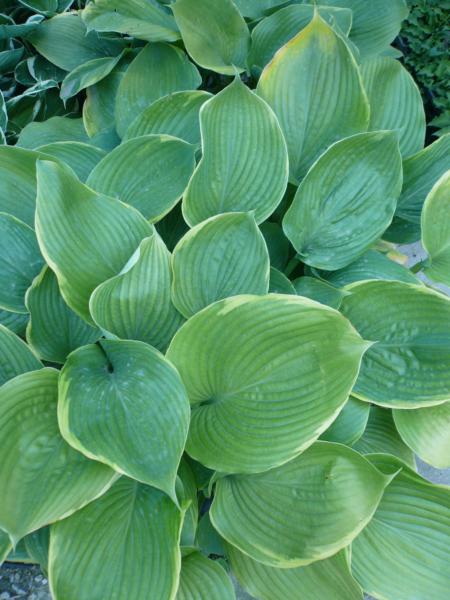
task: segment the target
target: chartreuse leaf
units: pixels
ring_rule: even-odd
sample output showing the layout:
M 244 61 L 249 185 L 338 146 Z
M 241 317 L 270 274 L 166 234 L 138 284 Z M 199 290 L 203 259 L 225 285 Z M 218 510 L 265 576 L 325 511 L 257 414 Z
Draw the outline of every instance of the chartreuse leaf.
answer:
M 390 472 L 402 468 L 400 472 L 386 489 L 382 499 L 373 519 L 352 544 L 352 572 L 365 591 L 377 598 L 386 598 L 398 600 L 409 600 L 413 598 L 441 599 L 447 596 L 449 583 L 448 560 L 448 549 L 450 542 L 450 523 L 448 516 L 450 501 L 450 491 L 448 487 L 431 484 L 412 471 L 399 460 L 385 455 L 371 455 L 371 460 L 376 466 Z
M 336 309 L 338 309 L 346 293 L 343 291 L 326 282 L 313 277 L 303 276 L 294 280 L 293 284 L 295 291 L 298 295 L 306 297 Z
M 353 261 L 381 236 L 392 220 L 402 183 L 402 164 L 395 133 L 386 131 L 365 133 L 352 136 L 334 144 L 317 160 L 300 185 L 294 199 L 283 220 L 283 229 L 302 261 L 309 265 L 326 270 L 334 270 L 344 267 Z
M 175 332 L 184 320 L 171 302 L 171 285 L 172 275 L 170 267 L 170 255 L 161 238 L 155 233 L 150 238 L 145 238 L 131 258 L 119 274 L 107 280 L 94 290 L 90 300 L 90 311 L 93 319 L 102 330 L 123 339 L 134 339 L 149 343 L 164 352 Z
M 52 525 L 49 562 L 49 579 L 54 600 L 102 600 L 106 598 L 163 599 L 173 599 L 178 585 L 181 559 L 178 545 L 182 520 L 182 514 L 168 497 L 158 490 L 122 476 L 106 494 L 69 518 Z
M 121 144 L 105 157 L 92 171 L 87 181 L 87 185 L 98 191 L 126 202 L 138 209 L 146 218 L 153 222 L 158 221 L 171 210 L 181 197 L 195 168 L 194 146 L 180 139 L 165 135 L 149 135 L 133 139 Z
M 175 500 L 175 478 L 184 447 L 189 424 L 189 404 L 184 387 L 176 370 L 157 350 L 139 341 L 103 340 L 99 344 L 84 346 L 70 355 L 61 372 L 59 387 L 58 419 L 62 435 L 72 446 L 90 458 L 100 461 L 133 478 L 163 490 Z
M 25 332 L 27 323 L 29 319 L 29 314 L 22 313 L 18 313 L 7 311 L 0 309 L 0 324 L 7 328 L 14 333 L 21 336 L 21 337 L 25 337 Z
M 246 60 L 250 45 L 250 34 L 247 25 L 232 0 L 177 0 L 171 7 L 187 51 L 196 63 L 207 69 L 227 75 L 232 75 L 237 71 L 242 72 L 246 67 Z
M 115 67 L 123 55 L 119 55 L 111 57 L 94 58 L 78 66 L 74 69 L 66 76 L 61 85 L 61 91 L 60 96 L 64 101 L 74 96 L 84 89 L 95 84 L 105 78 Z
M 236 596 L 234 590 L 231 580 L 223 568 L 217 561 L 210 560 L 199 552 L 194 552 L 182 558 L 182 563 L 179 586 L 175 600 L 198 600 L 203 597 L 207 596 L 208 600 L 235 600 Z
M 187 318 L 217 300 L 240 294 L 264 294 L 268 293 L 269 277 L 269 256 L 264 239 L 256 224 L 252 213 L 224 213 L 210 218 L 191 229 L 178 243 L 174 250 L 172 257 L 173 280 L 172 287 L 172 299 L 177 309 Z
M 52 157 L 70 166 L 81 181 L 84 183 L 92 170 L 102 159 L 106 155 L 105 151 L 92 145 L 81 142 L 73 141 L 62 141 L 60 142 L 55 142 L 39 147 L 39 152 L 43 152 L 47 156 Z
M 18 336 L 0 323 L 0 386 L 7 381 L 25 372 L 37 370 L 42 368 L 42 364 L 33 353 L 30 349 Z
M 393 414 L 395 425 L 402 439 L 421 459 L 437 468 L 450 468 L 450 403 L 446 402 L 441 405 L 413 410 L 394 410 Z
M 429 256 L 428 263 L 425 267 L 424 271 L 428 277 L 435 281 L 450 285 L 450 169 L 438 180 L 428 195 L 425 201 L 422 213 L 421 221 L 422 225 L 422 242 L 425 249 Z
M 423 148 L 425 139 L 425 114 L 419 89 L 411 76 L 398 60 L 383 56 L 379 56 L 361 64 L 361 73 L 370 104 L 370 120 L 369 127 L 370 131 L 383 130 L 392 130 L 396 131 L 402 156 L 406 157 L 419 151 Z
M 56 274 L 62 296 L 71 309 L 87 321 L 92 323 L 88 305 L 91 293 L 99 284 L 118 273 L 127 261 L 142 239 L 152 233 L 152 226 L 148 224 L 139 212 L 115 199 L 98 194 L 78 181 L 67 169 L 47 161 L 38 161 L 37 166 L 37 178 L 38 182 L 36 220 L 36 231 L 42 252 L 48 264 Z
M 300 598 L 306 600 L 330 599 L 337 600 L 362 600 L 362 590 L 351 575 L 345 549 L 327 559 L 318 561 L 306 566 L 287 569 L 272 567 L 252 559 L 230 544 L 226 544 L 226 553 L 233 571 L 241 585 L 253 596 L 262 600 L 283 600 Z
M 308 26 L 286 44 L 265 68 L 258 83 L 257 92 L 275 111 L 286 139 L 289 153 L 290 180 L 297 185 L 309 168 L 322 152 L 334 142 L 348 136 L 367 130 L 369 119 L 369 107 L 357 65 L 345 41 L 317 13 Z
M 438 404 L 450 399 L 450 373 L 448 366 L 450 355 L 450 300 L 445 296 L 428 288 L 399 282 L 378 280 L 352 284 L 345 289 L 351 293 L 343 299 L 341 310 L 363 337 L 376 342 L 365 354 L 353 392 L 358 398 L 383 406 L 393 408 L 417 408 Z
M 361 357 L 367 346 L 345 319 L 335 311 L 306 299 L 293 296 L 272 294 L 264 296 L 238 296 L 216 302 L 188 320 L 175 335 L 166 354 L 180 372 L 191 402 L 191 424 L 186 448 L 189 455 L 206 466 L 226 473 L 252 473 L 266 470 L 292 459 L 313 443 L 335 418 L 346 401 L 356 377 Z
M 82 14 L 83 20 L 87 27 L 88 31 L 93 30 L 101 32 L 119 32 L 140 39 L 152 42 L 167 41 L 176 41 L 180 35 L 173 16 L 155 0 L 100 0 L 96 0 L 87 5 Z
M 370 404 L 359 400 L 351 395 L 336 419 L 325 432 L 321 435 L 320 439 L 327 441 L 340 443 L 351 446 L 363 435 L 369 418 Z
M 284 465 L 259 474 L 231 475 L 219 479 L 210 511 L 212 524 L 226 541 L 237 547 L 252 558 L 270 566 L 288 568 L 299 567 L 328 557 L 347 546 L 361 531 L 371 519 L 391 478 L 384 475 L 357 452 L 340 444 L 317 442 L 303 453 Z
M 199 504 L 197 496 L 197 486 L 196 479 L 191 467 L 185 458 L 182 458 L 178 470 L 178 475 L 183 485 L 183 500 L 189 504 L 184 517 L 180 541 L 180 545 L 184 547 L 195 547 L 195 542 L 199 514 Z
M 175 136 L 195 145 L 200 144 L 200 129 L 199 112 L 204 103 L 213 96 L 209 93 L 204 91 L 182 91 L 167 95 L 154 102 L 137 116 L 128 128 L 124 136 L 124 140 L 150 134 L 163 134 Z
M 295 289 L 292 283 L 284 273 L 273 267 L 270 267 L 269 288 L 269 292 L 271 293 L 290 294 L 295 295 Z
M 192 227 L 209 217 L 224 212 L 253 210 L 256 222 L 261 223 L 273 212 L 281 200 L 286 188 L 288 171 L 288 160 L 285 142 L 277 120 L 269 106 L 244 85 L 238 77 L 233 82 L 203 106 L 200 113 L 203 156 L 195 171 L 183 198 L 183 213 L 186 220 Z
M 34 278 L 42 268 L 44 262 L 33 229 L 10 214 L 0 213 L 0 307 L 9 311 L 26 313 L 27 311 L 24 301 L 26 291 Z
M 18 139 L 17 145 L 23 148 L 36 149 L 40 146 L 50 144 L 57 142 L 69 141 L 74 142 L 90 143 L 90 140 L 84 128 L 82 119 L 78 118 L 71 118 L 56 116 L 42 122 L 32 122 L 22 129 Z
M 116 97 L 115 110 L 116 128 L 120 138 L 124 135 L 128 127 L 140 112 L 147 108 L 151 103 L 168 94 L 179 91 L 196 89 L 201 83 L 201 77 L 197 69 L 188 59 L 187 55 L 180 49 L 165 43 L 153 43 L 145 46 L 134 59 L 129 66 L 119 84 Z
M 26 295 L 26 305 L 31 317 L 26 332 L 27 342 L 41 359 L 55 363 L 64 363 L 68 355 L 78 347 L 95 342 L 101 335 L 100 331 L 92 327 L 71 310 L 65 302 L 60 293 L 56 276 L 47 266 L 42 271 L 34 280 Z
M 18 375 L 0 387 L 0 433 L 2 441 L 0 467 L 0 527 L 8 532 L 14 543 L 25 535 L 49 523 L 67 516 L 100 495 L 110 486 L 116 475 L 110 468 L 88 459 L 71 448 L 61 437 L 57 424 L 58 370 L 46 368 Z

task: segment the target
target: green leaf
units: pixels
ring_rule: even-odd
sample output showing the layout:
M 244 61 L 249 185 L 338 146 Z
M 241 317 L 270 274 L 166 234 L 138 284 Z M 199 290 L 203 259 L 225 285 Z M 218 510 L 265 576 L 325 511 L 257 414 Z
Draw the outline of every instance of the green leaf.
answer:
M 149 135 L 133 139 L 121 144 L 105 157 L 93 170 L 87 181 L 87 185 L 99 192 L 119 199 L 138 209 L 144 217 L 152 222 L 158 221 L 173 208 L 184 192 L 195 167 L 194 146 L 180 139 L 165 135 Z
M 424 108 L 419 89 L 411 76 L 398 60 L 392 58 L 380 56 L 363 63 L 361 67 L 361 72 L 365 88 L 370 104 L 370 117 L 369 130 L 392 130 L 396 131 L 402 156 L 407 157 L 421 150 L 424 146 L 426 125 Z
M 269 253 L 271 266 L 281 271 L 285 268 L 289 258 L 290 248 L 289 242 L 285 236 L 281 227 L 276 223 L 266 221 L 260 225 L 260 230 L 263 235 L 267 245 Z
M 182 515 L 168 497 L 156 489 L 122 476 L 106 494 L 69 518 L 52 526 L 49 562 L 49 573 L 50 585 L 55 600 L 97 600 L 109 598 L 145 598 L 164 599 L 174 598 L 178 584 L 181 559 L 178 545 L 182 520 Z
M 11 312 L 0 309 L 0 324 L 4 326 L 10 330 L 14 333 L 22 337 L 25 337 L 25 332 L 27 323 L 29 319 L 29 314 Z
M 422 242 L 425 249 L 429 256 L 428 263 L 424 270 L 425 274 L 431 279 L 450 286 L 450 221 L 449 217 L 450 211 L 450 169 L 438 180 L 428 195 L 425 201 L 421 217 L 422 233 Z
M 169 41 L 176 41 L 180 35 L 173 16 L 155 0 L 96 0 L 87 5 L 82 12 L 82 18 L 89 31 L 94 30 L 101 32 L 117 32 L 140 39 L 152 42 Z
M 231 0 L 177 0 L 171 7 L 187 51 L 196 63 L 205 68 L 226 75 L 234 75 L 236 71 L 240 72 L 245 70 L 247 57 L 250 45 L 250 34 L 246 23 L 234 4 Z
M 409 600 L 413 598 L 441 599 L 447 597 L 449 584 L 448 563 L 448 549 L 450 542 L 450 523 L 448 517 L 448 508 L 450 504 L 450 491 L 448 487 L 431 484 L 409 469 L 398 460 L 382 455 L 374 455 L 371 459 L 377 467 L 388 461 L 394 469 L 403 468 L 387 488 L 373 519 L 353 543 L 352 548 L 352 572 L 367 593 L 379 598 L 391 598 L 397 600 Z
M 443 469 L 450 467 L 450 403 L 446 402 L 441 405 L 413 410 L 394 410 L 393 414 L 395 425 L 402 439 L 421 459 L 435 467 Z
M 17 145 L 23 148 L 36 149 L 41 146 L 55 143 L 56 142 L 64 142 L 69 141 L 74 142 L 89 143 L 90 140 L 83 126 L 82 119 L 56 116 L 42 122 L 33 122 L 28 124 L 21 132 L 18 139 Z
M 8 532 L 14 543 L 27 534 L 74 512 L 103 493 L 111 484 L 117 474 L 106 466 L 89 460 L 66 444 L 59 432 L 57 420 L 58 382 L 58 370 L 46 368 L 16 376 L 0 388 L 0 433 L 2 441 L 0 467 L 0 527 Z
M 351 293 L 343 299 L 341 310 L 363 337 L 376 342 L 364 355 L 359 374 L 353 393 L 357 398 L 390 408 L 417 408 L 438 404 L 450 399 L 450 373 L 448 366 L 450 355 L 450 301 L 447 297 L 424 286 L 416 286 L 405 283 L 379 280 L 352 284 L 346 288 Z
M 202 552 L 208 556 L 209 555 L 214 554 L 222 557 L 225 553 L 222 539 L 211 523 L 208 511 L 201 518 L 198 525 L 197 536 L 197 545 Z
M 5 213 L 0 213 L 0 307 L 9 311 L 26 313 L 27 311 L 24 300 L 26 291 L 34 278 L 41 270 L 44 262 L 39 249 L 33 229 L 13 216 Z
M 301 260 L 307 264 L 321 269 L 334 270 L 344 267 L 353 261 L 381 236 L 392 220 L 402 183 L 402 164 L 395 133 L 386 131 L 359 134 L 333 144 L 313 165 L 300 185 L 292 203 L 283 220 L 284 232 L 295 248 Z
M 62 82 L 60 96 L 64 101 L 76 95 L 82 90 L 97 83 L 110 74 L 122 57 L 122 54 L 112 57 L 103 57 L 90 60 L 78 66 L 69 73 Z
M 152 228 L 136 210 L 112 198 L 98 194 L 78 181 L 68 170 L 47 161 L 38 161 L 37 166 L 37 177 L 38 185 L 36 219 L 36 231 L 41 249 L 47 263 L 56 274 L 62 296 L 71 309 L 87 321 L 92 323 L 88 306 L 90 295 L 99 284 L 117 274 L 123 267 L 142 239 L 152 233 Z
M 256 222 L 261 223 L 273 212 L 282 199 L 287 183 L 288 161 L 285 142 L 276 117 L 266 103 L 257 96 L 236 77 L 233 82 L 203 106 L 200 113 L 203 156 L 195 171 L 183 198 L 183 214 L 189 225 L 195 225 L 211 216 L 226 212 L 253 210 Z
M 43 152 L 46 156 L 50 156 L 61 162 L 65 163 L 71 167 L 79 179 L 84 183 L 92 170 L 102 159 L 106 154 L 104 150 L 82 142 L 72 141 L 58 141 L 39 147 L 39 152 Z
M 163 43 L 153 43 L 145 46 L 131 63 L 119 84 L 116 100 L 115 109 L 116 129 L 121 138 L 126 132 L 128 127 L 138 115 L 154 101 L 173 92 L 196 89 L 201 83 L 201 77 L 197 69 L 188 59 L 187 55 L 179 48 Z
M 204 556 L 199 552 L 194 552 L 183 558 L 180 578 L 180 582 L 176 597 L 176 600 L 198 600 L 207 594 L 208 600 L 235 600 L 236 596 L 234 590 L 231 580 L 223 568 L 215 561 L 211 560 Z
M 258 83 L 257 92 L 272 107 L 280 122 L 288 147 L 290 166 L 290 180 L 297 185 L 312 164 L 324 150 L 334 142 L 348 136 L 367 130 L 369 119 L 369 107 L 357 65 L 345 41 L 317 13 L 309 25 L 285 45 L 265 68 Z
M 183 500 L 190 503 L 185 514 L 181 534 L 180 545 L 183 547 L 194 547 L 196 535 L 199 513 L 199 503 L 197 495 L 197 485 L 195 476 L 190 465 L 185 458 L 182 458 L 178 470 L 178 475 L 183 485 Z
M 112 140 L 111 149 L 120 143 L 115 127 L 115 105 L 118 87 L 124 75 L 125 70 L 120 68 L 123 63 L 119 63 L 119 65 L 113 72 L 96 84 L 86 89 L 86 99 L 83 105 L 83 123 L 86 131 L 91 138 L 97 135 L 102 135 L 107 136 Z
M 370 404 L 358 400 L 351 395 L 336 419 L 324 433 L 320 437 L 321 440 L 340 443 L 351 446 L 363 435 L 369 418 Z
M 178 369 L 188 392 L 191 405 L 191 423 L 186 449 L 189 455 L 207 467 L 229 473 L 250 473 L 262 471 L 289 461 L 313 443 L 335 418 L 346 401 L 355 380 L 362 354 L 368 346 L 341 315 L 332 309 L 299 297 L 271 294 L 266 296 L 239 296 L 216 302 L 188 320 L 176 334 L 169 347 L 167 357 Z
M 154 348 L 138 341 L 103 340 L 97 345 L 90 345 L 79 349 L 71 354 L 61 372 L 59 387 L 58 421 L 62 435 L 70 445 L 90 458 L 103 462 L 123 474 L 163 490 L 176 501 L 175 488 L 176 473 L 183 452 L 189 424 L 189 405 L 186 392 L 178 374 L 171 364 Z
M 297 278 L 292 282 L 297 295 L 306 297 L 336 309 L 338 309 L 346 293 L 343 291 L 317 278 L 306 276 Z
M 253 0 L 234 0 L 234 3 L 237 7 L 242 16 L 255 20 L 262 18 L 271 9 L 280 5 L 286 4 L 286 0 L 259 0 L 256 2 Z
M 345 549 L 331 557 L 302 567 L 283 569 L 268 566 L 260 562 L 254 560 L 231 545 L 226 545 L 226 552 L 233 572 L 242 586 L 253 596 L 262 600 L 285 600 L 299 598 L 306 600 L 330 599 L 335 600 L 362 600 L 362 591 L 351 575 Z
M 232 475 L 219 479 L 210 513 L 212 524 L 226 540 L 254 559 L 267 565 L 286 568 L 299 567 L 329 557 L 346 546 L 356 537 L 372 518 L 390 478 L 382 474 L 358 453 L 342 445 L 325 442 L 317 442 L 297 458 L 281 466 L 263 473 L 248 475 Z
M 172 275 L 170 265 L 170 255 L 160 237 L 156 233 L 142 241 L 139 247 L 119 274 L 107 280 L 94 290 L 90 300 L 90 311 L 94 320 L 102 330 L 119 338 L 140 340 L 165 351 L 174 334 L 184 320 L 172 304 L 171 297 L 171 287 Z
M 0 386 L 9 380 L 25 372 L 37 370 L 42 368 L 42 364 L 25 343 L 14 333 L 2 324 L 0 324 Z
M 29 534 L 23 540 L 27 552 L 31 559 L 40 565 L 41 569 L 46 573 L 48 569 L 49 538 L 50 528 L 47 526 Z
M 12 548 L 12 544 L 8 534 L 0 529 L 0 566 L 2 565 L 5 560 L 8 556 Z
M 293 285 L 286 275 L 280 271 L 273 267 L 270 267 L 269 292 L 272 293 L 288 294 L 295 295 L 295 289 Z
M 209 218 L 193 228 L 180 240 L 174 250 L 172 258 L 173 279 L 172 288 L 172 296 L 175 307 L 187 318 L 191 316 L 217 300 L 240 294 L 264 294 L 268 293 L 269 277 L 269 256 L 264 239 L 256 224 L 252 214 L 240 212 L 222 214 Z
M 124 135 L 124 141 L 133 138 L 150 134 L 165 134 L 180 138 L 194 145 L 199 145 L 201 140 L 199 113 L 201 108 L 206 101 L 213 97 L 210 93 L 203 91 L 184 91 L 167 95 L 154 102 L 134 119 Z

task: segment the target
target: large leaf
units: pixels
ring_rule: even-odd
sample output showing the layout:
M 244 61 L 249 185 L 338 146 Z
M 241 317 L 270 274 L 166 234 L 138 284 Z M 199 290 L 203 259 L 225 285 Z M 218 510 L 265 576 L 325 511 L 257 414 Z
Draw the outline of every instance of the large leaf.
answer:
M 82 90 L 97 83 L 109 75 L 118 63 L 122 56 L 120 53 L 119 55 L 112 57 L 95 58 L 80 65 L 74 69 L 66 76 L 61 85 L 61 99 L 66 100 L 76 95 Z
M 338 309 L 345 294 L 345 292 L 324 281 L 313 277 L 304 276 L 298 278 L 293 281 L 293 284 L 295 291 L 298 295 L 306 297 L 321 303 L 332 307 Z
M 413 410 L 394 410 L 393 415 L 395 424 L 400 435 L 404 441 L 421 459 L 437 468 L 450 468 L 450 403 L 446 402 L 441 405 Z
M 88 309 L 89 298 L 93 290 L 101 283 L 119 272 L 144 237 L 151 235 L 152 229 L 139 212 L 115 199 L 96 193 L 81 183 L 65 169 L 47 161 L 39 161 L 37 167 L 38 188 L 36 218 L 36 231 L 41 249 L 47 262 L 57 276 L 62 296 L 69 306 L 88 322 L 92 322 Z
M 358 400 L 351 395 L 336 419 L 325 432 L 321 435 L 320 439 L 327 441 L 340 443 L 351 446 L 362 436 L 366 428 L 369 416 L 370 408 L 370 404 Z
M 22 337 L 25 337 L 25 332 L 28 320 L 29 320 L 29 314 L 21 313 L 17 313 L 0 309 L 0 324 L 7 328 L 14 333 Z
M 23 373 L 40 369 L 42 365 L 41 363 L 26 344 L 14 333 L 2 324 L 0 324 L 0 386 L 7 381 Z
M 116 128 L 121 138 L 136 116 L 156 100 L 168 94 L 178 91 L 196 89 L 201 83 L 201 77 L 197 69 L 188 59 L 187 55 L 180 49 L 165 43 L 153 43 L 145 46 L 139 53 L 129 66 L 119 85 L 116 100 L 115 108 Z
M 450 358 L 450 299 L 439 293 L 425 287 L 398 282 L 380 280 L 352 284 L 346 288 L 351 293 L 343 299 L 341 310 L 364 338 L 376 342 L 367 352 L 363 358 L 358 378 L 353 392 L 358 398 L 391 408 L 417 408 L 438 404 L 450 399 L 450 372 L 448 366 Z
M 109 75 L 96 84 L 86 89 L 86 99 L 83 105 L 83 123 L 86 131 L 91 138 L 97 135 L 109 136 L 112 141 L 111 149 L 120 142 L 115 127 L 115 105 L 118 87 L 125 73 L 125 69 L 120 69 L 122 63 Z
M 353 543 L 352 548 L 352 572 L 366 592 L 378 598 L 385 598 L 391 600 L 409 600 L 413 598 L 442 599 L 447 597 L 450 582 L 448 566 L 448 549 L 450 542 L 450 522 L 448 515 L 450 500 L 450 488 L 443 486 L 433 485 L 423 479 L 398 460 L 384 455 L 374 455 L 371 459 L 377 467 L 392 471 L 404 467 L 387 488 L 373 519 Z
M 390 480 L 375 468 L 357 452 L 340 444 L 317 442 L 297 458 L 281 466 L 263 473 L 248 475 L 230 475 L 219 479 L 210 513 L 212 524 L 226 540 L 254 559 L 270 566 L 289 568 L 302 566 L 329 557 L 349 544 L 369 522 L 381 499 L 385 487 Z
M 334 270 L 344 267 L 353 261 L 381 236 L 392 220 L 402 183 L 402 165 L 396 137 L 393 132 L 371 132 L 352 136 L 334 144 L 317 160 L 301 183 L 293 201 L 283 220 L 283 229 L 302 261 L 309 265 L 326 270 Z
M 81 181 L 85 181 L 94 167 L 100 162 L 105 155 L 105 151 L 92 145 L 81 142 L 73 141 L 62 141 L 55 142 L 39 147 L 39 152 L 43 152 L 46 156 L 55 158 L 57 160 L 65 163 L 70 166 Z
M 310 166 L 327 147 L 339 139 L 367 130 L 369 119 L 369 107 L 357 65 L 345 41 L 317 13 L 309 25 L 283 47 L 265 68 L 258 83 L 257 93 L 267 101 L 276 113 L 287 142 L 290 165 L 290 180 L 297 185 Z
M 191 229 L 179 242 L 175 248 L 172 258 L 173 279 L 172 290 L 173 301 L 178 310 L 187 318 L 217 300 L 240 294 L 264 294 L 268 293 L 269 277 L 269 256 L 263 236 L 259 230 L 251 213 L 227 213 L 210 218 Z
M 227 75 L 232 75 L 237 71 L 245 70 L 247 56 L 250 44 L 250 34 L 247 26 L 232 0 L 178 0 L 172 6 L 173 13 L 187 51 L 197 64 L 205 68 Z
M 192 410 L 187 452 L 205 466 L 228 473 L 249 473 L 263 471 L 292 459 L 313 443 L 335 418 L 344 404 L 356 377 L 361 357 L 367 346 L 345 319 L 332 309 L 296 296 L 271 294 L 266 296 L 240 296 L 216 302 L 188 320 L 176 334 L 166 356 L 176 365 L 187 388 Z
M 121 144 L 105 157 L 94 169 L 87 180 L 87 184 L 95 190 L 126 202 L 138 209 L 146 218 L 153 222 L 158 221 L 171 210 L 181 197 L 195 168 L 194 146 L 180 139 L 165 135 L 148 135 L 133 139 Z
M 178 545 L 182 519 L 182 515 L 170 499 L 160 491 L 122 476 L 106 494 L 69 518 L 52 526 L 49 562 L 49 578 L 54 600 L 101 600 L 116 598 L 174 600 L 178 584 L 181 559 Z
M 150 346 L 138 341 L 103 340 L 97 345 L 90 345 L 79 349 L 70 355 L 61 372 L 59 387 L 58 420 L 63 437 L 75 448 L 90 458 L 104 462 L 120 472 L 164 491 L 176 500 L 175 489 L 176 474 L 186 440 L 189 422 L 189 405 L 185 389 L 176 370 L 159 352 Z
M 370 120 L 369 127 L 370 131 L 381 130 L 395 130 L 399 140 L 400 151 L 402 156 L 406 157 L 423 149 L 425 137 L 425 114 L 419 89 L 409 73 L 398 60 L 384 56 L 379 56 L 363 63 L 361 69 L 364 84 L 370 104 Z
M 36 149 L 40 146 L 65 141 L 87 143 L 91 142 L 83 126 L 82 118 L 71 118 L 56 116 L 42 122 L 32 122 L 22 129 L 18 139 L 17 145 L 23 148 Z
M 293 600 L 297 599 L 306 600 L 362 600 L 362 590 L 351 575 L 345 549 L 332 557 L 302 567 L 283 569 L 269 566 L 254 560 L 231 545 L 227 543 L 226 552 L 231 564 L 232 570 L 241 585 L 253 596 L 261 600 Z
M 234 600 L 236 596 L 234 590 L 231 580 L 223 568 L 217 562 L 207 558 L 199 552 L 193 552 L 183 558 L 180 578 L 180 582 L 176 597 L 176 600 L 198 600 L 206 597 L 210 600 Z
M 25 294 L 32 281 L 42 268 L 44 262 L 33 229 L 10 214 L 0 213 L 0 307 L 14 312 L 27 312 L 25 304 Z
M 71 448 L 62 438 L 58 428 L 57 415 L 58 387 L 58 370 L 46 368 L 16 376 L 0 388 L 0 434 L 2 441 L 0 452 L 0 527 L 9 533 L 12 540 L 16 542 L 25 535 L 49 523 L 67 516 L 100 495 L 109 487 L 116 476 L 114 471 L 103 465 L 89 460 Z
M 422 243 L 429 256 L 428 263 L 424 270 L 427 276 L 434 280 L 450 286 L 450 169 L 438 181 L 434 186 L 428 195 L 425 201 L 421 217 L 422 231 Z
M 268 105 L 245 86 L 238 77 L 232 83 L 203 106 L 200 113 L 203 156 L 190 182 L 183 199 L 183 214 L 188 223 L 192 226 L 211 216 L 225 212 L 254 210 L 256 222 L 261 223 L 273 212 L 281 200 L 287 185 L 288 161 L 285 142 L 277 120 Z
M 242 16 L 247 17 L 253 20 L 256 20 L 261 18 L 272 9 L 276 9 L 280 5 L 286 4 L 286 0 L 257 0 L 255 3 L 255 0 L 234 0 L 234 3 L 237 7 Z

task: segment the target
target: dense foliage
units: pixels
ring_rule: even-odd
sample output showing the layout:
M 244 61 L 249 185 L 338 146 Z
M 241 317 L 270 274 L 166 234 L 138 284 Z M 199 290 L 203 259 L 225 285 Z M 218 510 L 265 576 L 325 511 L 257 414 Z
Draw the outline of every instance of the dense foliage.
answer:
M 435 284 L 450 285 L 450 134 L 425 147 L 425 115 L 419 90 L 391 44 L 408 12 L 404 0 L 320 0 L 314 6 L 297 0 L 97 0 L 81 4 L 65 0 L 0 0 L 0 124 L 4 142 L 0 151 L 0 558 L 38 562 L 47 573 L 55 600 L 232 600 L 235 594 L 229 571 L 253 597 L 264 600 L 362 600 L 364 592 L 383 600 L 445 600 L 449 590 L 450 488 L 429 483 L 416 472 L 415 454 L 434 467 L 450 467 L 450 300 Z M 428 257 L 409 271 L 395 243 L 421 240 Z

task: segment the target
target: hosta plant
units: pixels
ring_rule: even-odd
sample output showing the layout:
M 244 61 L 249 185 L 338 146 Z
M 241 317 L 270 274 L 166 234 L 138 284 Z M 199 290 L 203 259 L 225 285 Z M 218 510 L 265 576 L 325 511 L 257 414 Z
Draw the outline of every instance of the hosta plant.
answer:
M 381 600 L 445 600 L 449 591 L 450 489 L 425 480 L 416 470 L 415 456 L 438 468 L 450 467 L 450 301 L 443 286 L 450 285 L 450 134 L 425 147 L 426 119 L 417 86 L 391 45 L 407 13 L 405 0 L 303 2 L 272 0 L 97 0 L 84 3 L 56 0 L 2 0 L 0 34 L 0 125 L 4 142 L 0 150 L 0 558 L 37 562 L 48 575 L 54 600 L 233 600 L 235 582 L 259 600 L 362 600 L 364 592 Z M 398 243 L 422 241 L 427 258 L 408 269 Z

